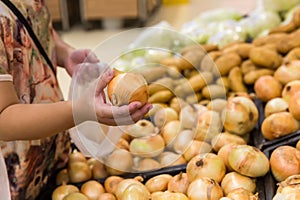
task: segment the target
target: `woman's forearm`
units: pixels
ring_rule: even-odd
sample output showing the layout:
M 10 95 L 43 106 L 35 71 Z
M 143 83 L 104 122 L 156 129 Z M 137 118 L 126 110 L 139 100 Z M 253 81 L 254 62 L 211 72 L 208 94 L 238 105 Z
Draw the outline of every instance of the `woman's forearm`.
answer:
M 60 102 L 47 104 L 14 104 L 9 106 L 1 112 L 0 117 L 0 140 L 4 140 L 8 141 L 15 140 L 19 140 L 38 139 L 48 137 L 70 128 L 74 126 L 74 123 L 72 111 L 72 102 L 68 101 L 64 101 Z
M 57 65 L 61 67 L 65 67 L 65 57 L 66 59 L 69 55 L 74 49 L 74 48 L 62 40 L 60 36 L 54 31 L 54 39 L 57 57 Z

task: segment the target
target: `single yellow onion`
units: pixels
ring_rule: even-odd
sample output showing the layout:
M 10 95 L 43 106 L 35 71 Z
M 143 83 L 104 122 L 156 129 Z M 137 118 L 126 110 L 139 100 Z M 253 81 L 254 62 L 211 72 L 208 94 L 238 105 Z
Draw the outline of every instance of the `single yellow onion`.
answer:
M 167 190 L 169 181 L 173 178 L 172 177 L 170 174 L 160 174 L 153 177 L 146 181 L 145 185 L 149 191 L 151 193 L 160 191 L 164 191 Z
M 257 177 L 264 176 L 269 170 L 269 161 L 265 154 L 257 148 L 249 145 L 237 145 L 233 147 L 233 148 L 230 152 L 228 159 L 230 167 L 237 172 L 243 175 L 251 177 Z
M 115 75 L 113 79 L 108 83 L 107 89 L 108 97 L 112 104 L 118 106 L 126 105 L 134 101 L 138 101 L 142 103 L 143 105 L 147 103 L 148 99 L 148 86 L 144 76 L 138 73 L 133 73 L 127 72 L 125 73 L 115 70 Z
M 264 116 L 267 117 L 271 115 L 272 114 L 280 112 L 288 111 L 289 107 L 288 102 L 283 99 L 284 98 L 279 97 L 278 98 L 274 98 L 268 101 L 265 106 L 264 111 Z
M 189 199 L 185 194 L 181 193 L 172 192 L 166 191 L 157 191 L 159 192 L 155 192 L 151 194 L 151 200 L 176 200 L 174 199 L 179 200 L 189 200 Z
M 294 94 L 290 97 L 290 100 L 288 104 L 289 111 L 293 116 L 296 120 L 300 120 L 300 90 Z
M 240 200 L 245 199 L 254 200 L 258 200 L 258 193 L 254 194 L 247 190 L 243 188 L 237 188 L 233 190 L 226 196 L 233 200 Z
M 55 189 L 52 194 L 52 200 L 63 200 L 64 197 L 71 193 L 75 192 L 79 192 L 79 191 L 78 187 L 74 185 L 69 184 L 67 185 L 62 185 L 56 188 Z
M 90 180 L 86 182 L 81 186 L 80 192 L 87 196 L 89 199 L 90 200 L 98 200 L 98 199 L 100 195 L 101 194 L 105 192 L 104 188 L 102 184 L 95 180 Z

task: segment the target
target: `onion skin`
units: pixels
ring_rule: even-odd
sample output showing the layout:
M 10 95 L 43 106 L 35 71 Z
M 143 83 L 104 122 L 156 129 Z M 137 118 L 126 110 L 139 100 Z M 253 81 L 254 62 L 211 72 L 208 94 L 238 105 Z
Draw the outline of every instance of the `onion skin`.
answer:
M 154 124 L 150 121 L 145 119 L 141 119 L 134 124 L 128 126 L 126 130 L 126 133 L 131 136 L 134 137 L 142 137 L 150 135 L 155 133 L 156 132 Z
M 189 161 L 195 156 L 202 153 L 208 153 L 212 151 L 212 146 L 208 143 L 203 141 L 193 140 L 187 147 L 186 151 L 183 153 L 183 157 L 184 157 L 186 161 Z
M 277 181 L 282 181 L 289 177 L 289 176 L 299 174 L 300 172 L 300 151 L 294 147 L 283 145 L 285 146 L 280 146 L 275 149 L 272 153 L 270 157 L 270 165 L 271 171 L 274 177 Z
M 179 165 L 184 164 L 187 162 L 183 156 L 179 154 L 169 151 L 165 151 L 159 155 L 158 158 L 159 162 L 161 166 L 162 167 L 166 167 Z
M 265 154 L 258 149 L 258 148 L 248 145 L 237 145 L 233 147 L 233 148 L 230 152 L 228 159 L 230 167 L 235 171 L 243 175 L 251 177 L 257 177 L 264 176 L 269 170 L 269 161 Z
M 60 170 L 56 177 L 56 185 L 68 184 L 67 183 L 69 182 L 69 178 L 68 174 L 67 169 L 64 169 Z
M 225 194 L 226 195 L 233 190 L 239 188 L 243 188 L 251 192 L 252 193 L 254 193 L 256 189 L 256 180 L 252 178 L 242 175 L 236 172 L 229 172 L 231 173 L 227 173 L 222 180 L 221 185 L 222 188 Z
M 90 199 L 88 200 L 98 200 L 98 199 L 100 195 L 101 194 L 105 192 L 104 188 L 101 183 L 98 182 L 94 180 L 90 180 L 86 182 L 81 186 L 81 187 L 80 191 Z
M 177 193 L 165 191 L 164 192 L 160 191 L 161 192 L 155 192 L 151 194 L 151 200 L 189 200 L 189 199 L 185 194 L 181 193 Z
M 297 131 L 299 128 L 299 123 L 293 116 L 290 112 L 279 112 L 273 114 L 269 116 L 264 119 L 262 124 L 261 129 L 263 136 L 268 140 L 273 140 L 292 133 L 293 132 Z
M 153 118 L 154 123 L 156 127 L 160 128 L 162 127 L 169 122 L 174 120 L 178 120 L 179 118 L 179 117 L 178 113 L 174 109 L 170 107 L 165 107 L 167 108 L 162 108 L 158 110 L 155 114 Z
M 238 188 L 233 190 L 226 196 L 232 199 L 233 200 L 242 200 L 246 199 L 251 200 L 258 200 L 258 196 L 256 193 L 255 195 L 253 194 L 249 191 L 243 188 Z
M 71 193 L 75 192 L 79 192 L 79 188 L 73 185 L 69 184 L 67 185 L 63 185 L 59 186 L 56 188 L 55 189 L 52 194 L 52 200 L 63 200 L 64 197 Z
M 228 144 L 227 144 L 220 148 L 220 149 L 217 154 L 223 161 L 226 167 L 227 171 L 231 172 L 232 171 L 233 171 L 232 167 L 229 164 L 229 160 L 228 160 L 231 150 L 238 144 L 230 143 Z
M 119 199 L 126 200 L 149 200 L 151 196 L 149 191 L 147 189 L 143 184 L 133 183 L 129 185 L 128 185 L 122 194 L 121 198 L 117 198 Z
M 182 108 L 180 113 L 179 114 L 179 119 L 182 123 L 182 127 L 185 129 L 192 129 L 195 123 L 197 116 L 201 113 L 207 110 L 206 106 L 201 105 L 197 104 L 193 104 L 191 105 L 187 105 Z
M 290 82 L 285 85 L 282 91 L 282 95 L 281 93 L 282 98 L 288 102 L 289 102 L 291 96 L 295 94 L 296 92 L 300 91 L 300 80 L 295 80 Z
M 145 185 L 149 192 L 151 193 L 160 191 L 164 191 L 167 190 L 169 181 L 173 178 L 172 177 L 170 174 L 159 174 L 161 175 L 157 175 L 151 178 L 147 181 L 146 181 Z
M 288 104 L 289 111 L 293 116 L 295 119 L 299 121 L 300 119 L 300 89 L 298 93 L 297 91 L 295 94 L 290 97 L 290 100 Z
M 143 75 L 135 73 L 127 73 L 117 72 L 115 69 L 115 74 L 113 79 L 108 83 L 107 88 L 108 97 L 112 103 L 114 105 L 119 106 L 126 105 L 134 101 L 138 101 L 142 103 L 142 105 L 146 104 L 148 101 L 148 86 L 146 81 Z
M 277 69 L 274 73 L 274 77 L 278 80 L 284 85 L 290 82 L 295 80 L 299 80 L 300 78 L 300 61 L 298 60 L 293 60 L 289 62 L 282 65 L 278 68 Z
M 254 88 L 255 93 L 258 98 L 266 102 L 274 98 L 282 96 L 281 95 L 282 87 L 283 87 L 281 83 L 271 75 L 265 75 L 260 77 L 255 81 Z
M 87 162 L 87 160 L 85 156 L 80 152 L 76 150 L 75 150 L 70 154 L 69 158 L 68 163 L 79 162 Z
M 78 192 L 74 192 L 72 193 L 71 193 L 64 197 L 63 200 L 89 200 L 89 198 L 85 195 L 82 193 Z
M 114 194 L 106 192 L 101 194 L 100 193 L 98 200 L 117 200 L 115 196 L 114 195 Z
M 230 132 L 224 132 L 222 133 L 217 135 L 212 139 L 211 143 L 214 150 L 214 151 L 218 152 L 220 148 L 226 144 L 230 143 L 241 144 L 246 144 L 246 141 L 241 137 L 237 135 L 229 133 Z
M 171 150 L 175 149 L 174 148 L 174 142 L 176 138 L 179 134 L 182 129 L 181 124 L 182 123 L 178 120 L 174 120 L 165 124 L 161 129 L 160 133 L 162 136 L 165 142 L 167 148 Z
M 130 193 L 133 193 L 133 191 L 135 191 L 134 194 L 135 192 L 137 196 L 141 198 L 134 198 L 131 200 L 138 199 L 144 199 L 144 197 L 148 197 L 148 199 L 147 200 L 150 198 L 150 193 L 144 184 L 137 180 L 132 178 L 128 178 L 130 179 L 125 179 L 123 180 L 117 185 L 115 193 L 117 199 L 123 199 L 123 195 L 127 195 L 126 199 L 130 199 Z M 130 187 L 131 186 L 133 187 Z
M 133 158 L 132 154 L 128 151 L 123 149 L 116 149 L 106 158 L 105 163 L 107 172 L 111 175 L 120 175 L 126 172 L 130 172 L 132 170 L 133 164 Z M 122 162 L 119 161 L 122 160 Z
M 87 161 L 90 168 L 92 172 L 92 176 L 94 179 L 98 179 L 107 177 L 108 175 L 108 173 L 107 172 L 104 164 L 98 160 L 94 158 L 89 158 L 91 159 L 87 159 L 89 160 Z
M 68 164 L 68 170 L 67 168 L 69 178 L 71 183 L 77 183 L 86 181 L 92 178 L 92 173 L 90 168 L 87 163 L 88 162 L 72 162 Z
M 175 139 L 173 145 L 173 149 L 176 153 L 183 154 L 187 149 L 189 145 L 190 145 L 194 138 L 194 132 L 192 130 L 186 129 L 181 131 L 180 131 L 178 135 Z
M 193 157 L 188 163 L 186 169 L 186 171 L 188 178 L 190 182 L 193 181 L 198 178 L 204 177 L 208 177 L 213 179 L 217 182 L 220 183 L 223 178 L 226 172 L 226 168 L 224 163 L 222 159 L 215 154 L 211 153 L 204 153 Z
M 159 162 L 151 158 L 145 158 L 141 160 L 140 159 L 137 163 L 137 166 L 133 168 L 137 171 L 144 171 L 153 170 L 161 168 L 161 166 Z
M 218 183 L 213 179 L 205 177 L 203 177 L 195 180 L 190 183 L 188 188 L 187 195 L 191 200 L 219 200 L 222 196 L 223 198 L 223 193 L 222 189 Z
M 236 96 L 238 97 L 233 97 L 228 100 L 225 108 L 222 113 L 222 118 L 224 122 L 224 126 L 225 130 L 231 133 L 239 135 L 244 135 L 252 131 L 254 127 L 255 127 L 258 120 L 258 110 L 256 106 L 252 100 L 247 97 L 241 96 Z
M 284 98 L 278 97 L 280 98 L 275 98 L 268 101 L 265 106 L 264 112 L 264 116 L 267 117 L 271 115 L 272 114 L 280 112 L 288 111 L 289 107 L 288 102 L 283 99 Z

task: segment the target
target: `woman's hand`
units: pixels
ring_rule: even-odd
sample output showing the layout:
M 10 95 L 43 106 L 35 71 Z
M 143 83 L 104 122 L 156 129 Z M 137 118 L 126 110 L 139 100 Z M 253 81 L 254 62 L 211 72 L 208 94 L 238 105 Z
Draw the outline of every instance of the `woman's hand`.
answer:
M 71 49 L 73 50 L 69 50 L 69 52 L 67 56 L 64 61 L 64 66 L 70 76 L 72 77 L 76 67 L 77 66 L 83 63 L 98 63 L 99 61 L 99 60 L 95 54 L 89 49 Z
M 82 94 L 78 99 L 73 101 L 73 113 L 76 126 L 77 125 L 83 122 L 88 120 L 97 121 L 104 124 L 109 125 L 115 126 L 132 124 L 143 118 L 143 117 L 152 107 L 150 103 L 143 105 L 139 102 L 133 102 L 129 104 L 120 107 L 116 106 L 112 106 L 111 104 L 107 103 L 106 98 L 104 91 L 107 85 L 114 75 L 114 70 L 107 70 L 106 72 L 101 74 L 101 76 L 92 83 Z

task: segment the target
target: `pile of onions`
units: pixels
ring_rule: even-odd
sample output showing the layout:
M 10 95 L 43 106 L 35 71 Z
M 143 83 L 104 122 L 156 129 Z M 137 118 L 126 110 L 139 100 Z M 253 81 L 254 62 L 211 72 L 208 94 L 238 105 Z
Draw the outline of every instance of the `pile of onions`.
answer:
M 190 199 L 212 200 L 219 200 L 222 196 L 223 198 L 223 192 L 221 186 L 213 179 L 207 177 L 203 177 L 195 180 L 190 183 L 188 188 L 187 195 Z
M 186 169 L 186 171 L 189 181 L 193 181 L 198 178 L 204 177 L 208 177 L 214 179 L 215 181 L 219 183 L 223 178 L 226 172 L 226 168 L 224 163 L 222 159 L 215 154 L 211 153 L 203 153 L 193 157 L 188 163 Z
M 231 168 L 235 171 L 243 175 L 251 177 L 257 177 L 264 176 L 269 170 L 269 161 L 265 154 L 257 148 L 249 145 L 235 145 L 229 154 L 228 161 Z
M 272 173 L 274 177 L 277 181 L 282 181 L 292 175 L 300 174 L 300 151 L 294 147 L 285 145 L 284 146 L 280 146 L 275 149 L 271 154 L 270 159 L 270 166 Z

